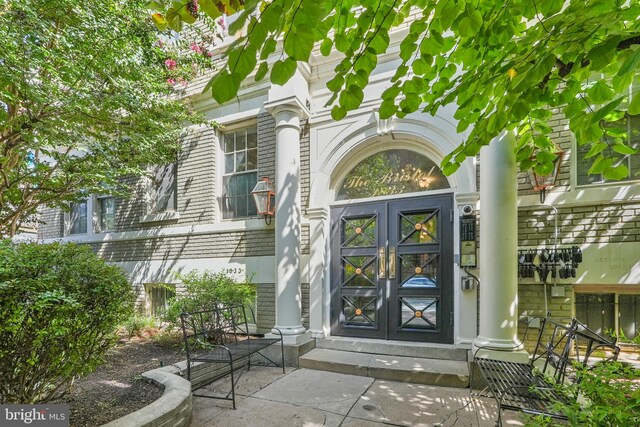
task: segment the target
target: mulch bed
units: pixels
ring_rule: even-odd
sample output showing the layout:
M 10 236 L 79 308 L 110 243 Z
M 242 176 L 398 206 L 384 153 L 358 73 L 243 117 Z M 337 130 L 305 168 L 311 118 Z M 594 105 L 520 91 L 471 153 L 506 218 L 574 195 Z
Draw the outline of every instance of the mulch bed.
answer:
M 164 389 L 143 380 L 141 374 L 149 370 L 178 362 L 186 358 L 182 349 L 179 337 L 156 339 L 150 338 L 153 333 L 140 337 L 124 338 L 119 341 L 114 349 L 109 352 L 105 358 L 105 363 L 92 373 L 76 381 L 71 394 L 63 401 L 71 407 L 70 421 L 71 427 L 96 427 L 133 412 L 149 404 L 162 395 Z

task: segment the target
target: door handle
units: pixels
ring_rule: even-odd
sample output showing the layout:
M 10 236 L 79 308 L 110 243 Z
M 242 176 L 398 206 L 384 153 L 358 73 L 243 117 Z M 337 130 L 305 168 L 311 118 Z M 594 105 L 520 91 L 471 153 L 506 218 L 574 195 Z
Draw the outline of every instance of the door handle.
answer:
M 395 279 L 396 275 L 396 250 L 395 246 L 390 246 L 389 249 L 389 278 L 391 279 Z
M 386 274 L 386 263 L 385 248 L 381 246 L 378 250 L 378 258 L 379 264 L 378 276 L 380 279 L 384 279 Z

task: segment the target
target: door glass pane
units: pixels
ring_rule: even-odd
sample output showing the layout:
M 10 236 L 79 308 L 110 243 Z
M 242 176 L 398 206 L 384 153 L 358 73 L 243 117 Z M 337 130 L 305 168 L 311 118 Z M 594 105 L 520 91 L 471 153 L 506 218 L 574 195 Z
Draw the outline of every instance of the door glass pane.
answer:
M 433 212 L 429 212 L 414 214 L 400 214 L 400 231 L 401 235 L 400 239 L 400 243 L 405 244 L 415 244 L 436 243 L 438 240 L 437 231 L 438 219 L 438 215 L 437 210 Z
M 376 216 L 368 216 L 370 217 L 358 218 L 343 218 L 342 229 L 343 233 L 342 238 L 342 246 L 350 248 L 363 247 L 376 247 Z
M 345 325 L 370 326 L 375 326 L 376 316 L 376 297 L 367 297 L 350 296 L 342 298 L 344 321 Z
M 438 253 L 424 253 L 422 254 L 405 254 L 400 256 L 400 269 L 399 286 L 403 288 L 433 288 L 438 287 Z
M 350 256 L 348 257 L 343 257 L 343 286 L 358 287 L 368 286 L 366 287 L 376 286 L 376 256 Z
M 409 328 L 432 329 L 437 327 L 437 298 L 417 298 L 400 298 L 401 310 L 401 316 L 400 323 L 402 328 Z

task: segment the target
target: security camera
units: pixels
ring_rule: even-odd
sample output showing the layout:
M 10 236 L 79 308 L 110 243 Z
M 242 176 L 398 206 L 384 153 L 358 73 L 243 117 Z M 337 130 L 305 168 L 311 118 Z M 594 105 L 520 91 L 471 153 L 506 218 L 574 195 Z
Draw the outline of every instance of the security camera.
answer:
M 473 205 L 464 205 L 462 208 L 462 213 L 466 215 L 470 215 L 473 214 L 474 210 L 475 209 L 471 206 Z

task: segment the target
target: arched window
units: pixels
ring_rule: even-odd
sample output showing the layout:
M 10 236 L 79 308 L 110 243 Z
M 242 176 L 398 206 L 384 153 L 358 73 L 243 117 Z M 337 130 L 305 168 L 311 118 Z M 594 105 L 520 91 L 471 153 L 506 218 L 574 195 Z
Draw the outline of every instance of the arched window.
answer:
M 435 190 L 451 188 L 448 181 L 437 164 L 425 156 L 409 150 L 400 149 L 382 151 L 368 157 L 355 166 L 347 175 L 337 192 L 336 200 L 354 199 Z

